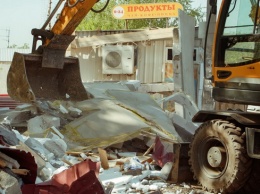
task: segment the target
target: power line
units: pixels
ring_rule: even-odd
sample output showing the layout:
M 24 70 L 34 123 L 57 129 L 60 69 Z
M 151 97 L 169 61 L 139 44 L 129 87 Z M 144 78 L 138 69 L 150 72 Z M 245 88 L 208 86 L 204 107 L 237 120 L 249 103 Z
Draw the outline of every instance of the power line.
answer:
M 3 37 L 8 38 L 3 40 L 7 41 L 8 45 L 7 44 L 7 48 L 9 48 L 10 38 L 10 29 L 0 29 L 2 31 L 6 31 L 7 34 L 5 35 L 0 35 L 0 37 Z

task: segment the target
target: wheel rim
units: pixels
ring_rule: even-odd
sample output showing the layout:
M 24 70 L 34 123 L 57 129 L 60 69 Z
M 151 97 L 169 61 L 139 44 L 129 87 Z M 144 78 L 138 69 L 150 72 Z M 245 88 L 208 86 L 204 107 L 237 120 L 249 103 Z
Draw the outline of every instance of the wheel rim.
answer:
M 215 138 L 210 138 L 210 137 L 206 139 L 204 140 L 206 141 L 201 142 L 200 150 L 198 154 L 198 160 L 202 171 L 210 178 L 218 178 L 222 176 L 225 172 L 227 167 L 228 161 L 228 150 L 223 142 L 219 139 Z

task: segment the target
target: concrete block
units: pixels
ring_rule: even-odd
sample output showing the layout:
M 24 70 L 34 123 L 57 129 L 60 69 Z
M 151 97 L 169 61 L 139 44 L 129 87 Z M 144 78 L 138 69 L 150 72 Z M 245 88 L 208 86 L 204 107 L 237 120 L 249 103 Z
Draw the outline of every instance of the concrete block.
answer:
M 25 122 L 31 118 L 32 117 L 31 112 L 32 111 L 27 110 L 23 110 L 19 111 L 13 110 L 14 111 L 10 111 L 0 115 L 0 120 L 3 120 L 4 119 L 8 121 L 11 125 L 18 124 Z
M 45 166 L 41 169 L 39 169 L 38 174 L 40 179 L 44 180 L 45 181 L 50 179 L 54 174 L 54 173 L 57 169 L 52 166 L 51 163 L 47 162 L 46 162 Z
M 20 186 L 17 179 L 14 177 L 3 171 L 0 171 L 0 193 L 9 194 L 22 194 L 20 187 Z
M 51 153 L 53 153 L 56 158 L 60 158 L 64 156 L 66 152 L 67 148 L 67 144 L 61 139 L 52 139 L 54 140 L 47 138 L 37 138 L 37 139 L 44 147 L 46 149 Z
M 69 114 L 73 117 L 77 118 L 77 117 L 81 116 L 82 112 L 80 109 L 72 107 L 71 105 L 68 109 L 69 110 Z
M 59 131 L 56 127 L 53 126 L 50 128 L 57 136 L 58 134 L 59 138 L 63 139 L 64 137 Z
M 36 152 L 39 156 L 45 160 L 47 160 L 47 157 L 50 152 L 42 145 L 42 143 L 35 138 L 28 138 L 24 143 L 30 148 Z
M 11 131 L 9 126 L 4 124 L 0 124 L 0 136 L 4 137 L 3 139 L 5 143 L 6 143 L 10 145 L 17 145 L 19 143 L 18 139 L 13 131 Z
M 125 82 L 126 86 L 132 91 L 137 91 L 138 89 L 141 85 L 140 80 L 129 80 Z
M 113 182 L 115 185 L 116 186 L 124 185 L 128 183 L 132 178 L 133 177 L 132 175 L 128 175 L 122 176 L 122 173 L 121 173 L 119 168 L 117 167 L 113 168 L 110 168 L 106 170 L 99 174 L 99 178 L 101 181 L 103 185 L 105 185 L 110 182 Z
M 29 111 L 32 113 L 30 114 L 36 115 L 38 113 L 37 106 L 35 106 L 32 104 L 23 104 L 16 106 L 15 110 L 20 111 Z
M 31 134 L 39 134 L 43 133 L 46 129 L 51 128 L 53 126 L 57 128 L 60 126 L 60 118 L 51 116 L 49 115 L 40 115 L 42 116 L 37 116 L 33 118 L 28 121 L 28 132 Z
M 33 156 L 38 167 L 38 169 L 39 169 L 45 166 L 46 163 L 43 158 L 38 155 L 37 153 L 24 143 L 22 142 L 20 142 L 20 145 L 15 147 L 18 149 L 23 150 L 27 152 L 31 152 L 29 153 Z
M 61 113 L 66 114 L 70 113 L 69 112 L 64 106 L 60 104 L 59 111 L 60 109 Z
M 17 170 L 20 166 L 20 164 L 14 159 L 1 152 L 0 153 L 0 158 L 4 160 L 7 164 L 8 167 L 11 168 L 17 168 Z

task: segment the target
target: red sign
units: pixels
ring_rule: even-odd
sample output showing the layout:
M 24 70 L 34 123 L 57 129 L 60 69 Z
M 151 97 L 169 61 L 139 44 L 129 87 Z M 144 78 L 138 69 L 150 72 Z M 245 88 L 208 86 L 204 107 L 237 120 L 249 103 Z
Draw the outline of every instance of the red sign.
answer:
M 151 18 L 162 18 L 177 17 L 178 15 L 178 9 L 183 9 L 183 6 L 179 3 L 155 3 L 153 4 L 133 4 L 121 5 L 115 6 L 112 10 L 112 14 L 114 18 L 119 19 L 132 19 Z

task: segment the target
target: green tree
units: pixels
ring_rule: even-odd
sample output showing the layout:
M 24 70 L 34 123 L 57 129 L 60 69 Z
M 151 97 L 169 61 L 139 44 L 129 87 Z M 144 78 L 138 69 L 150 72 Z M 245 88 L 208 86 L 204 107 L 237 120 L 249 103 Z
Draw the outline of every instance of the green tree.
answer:
M 111 13 L 114 6 L 121 4 L 141 4 L 148 3 L 171 2 L 176 2 L 181 3 L 183 7 L 185 12 L 189 15 L 195 18 L 197 23 L 202 21 L 203 15 L 201 7 L 196 8 L 192 8 L 192 0 L 110 0 L 109 4 L 103 12 L 99 13 L 95 13 L 91 11 L 83 20 L 77 28 L 77 30 L 110 30 L 131 29 L 154 28 L 176 27 L 178 25 L 177 18 L 169 18 L 147 19 L 142 19 L 124 20 L 114 19 Z M 99 10 L 103 8 L 107 0 L 101 0 L 93 7 L 95 10 Z
M 7 48 L 17 48 L 17 45 L 15 44 L 11 45 Z
M 95 13 L 91 11 L 88 14 L 82 21 L 78 27 L 77 26 L 77 30 L 103 30 L 120 29 L 124 29 L 124 21 L 122 20 L 118 20 L 114 19 L 111 13 L 112 8 L 119 3 L 116 2 L 118 1 L 110 0 L 109 4 L 108 5 L 104 11 L 100 13 Z M 103 8 L 105 3 L 106 3 L 106 0 L 102 0 L 96 4 L 93 8 L 95 10 L 99 10 Z
M 17 48 L 22 49 L 29 49 L 30 48 L 28 43 L 24 43 L 24 45 Z

